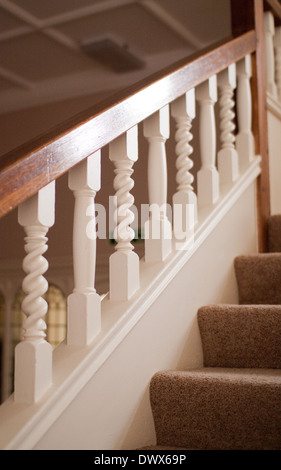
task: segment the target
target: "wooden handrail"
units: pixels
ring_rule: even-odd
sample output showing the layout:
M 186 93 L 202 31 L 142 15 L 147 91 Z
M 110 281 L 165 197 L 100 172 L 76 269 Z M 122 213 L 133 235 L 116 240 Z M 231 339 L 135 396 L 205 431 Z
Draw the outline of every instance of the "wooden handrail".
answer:
M 49 133 L 36 139 L 1 157 L 0 162 L 0 217 L 9 212 L 50 182 L 61 176 L 78 163 L 111 141 L 161 108 L 211 76 L 218 73 L 232 63 L 255 51 L 256 47 L 256 36 L 255 31 L 251 30 L 242 35 L 219 44 L 215 47 L 204 50 L 193 56 L 181 61 L 146 79 L 69 120 Z

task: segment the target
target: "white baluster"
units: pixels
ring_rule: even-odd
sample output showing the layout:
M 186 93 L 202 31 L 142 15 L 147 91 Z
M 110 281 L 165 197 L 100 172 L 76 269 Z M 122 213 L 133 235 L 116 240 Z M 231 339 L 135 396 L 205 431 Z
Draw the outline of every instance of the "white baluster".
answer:
M 175 135 L 176 145 L 176 153 L 177 157 L 176 164 L 177 171 L 176 180 L 178 185 L 177 191 L 173 196 L 173 225 L 175 237 L 183 242 L 188 239 L 197 221 L 197 197 L 193 189 L 192 185 L 194 178 L 190 171 L 193 166 L 193 160 L 189 157 L 193 154 L 193 149 L 189 142 L 194 138 L 191 131 L 192 125 L 192 121 L 195 117 L 195 90 L 191 89 L 184 95 L 173 102 L 171 106 L 171 114 L 174 118 L 176 122 L 176 131 Z
M 216 129 L 214 109 L 215 102 L 217 101 L 217 77 L 214 75 L 200 85 L 196 89 L 196 97 L 200 106 L 200 119 L 199 132 L 201 159 L 202 166 L 197 175 L 198 181 L 198 205 L 205 205 L 214 204 L 217 200 L 219 196 L 219 175 L 215 165 L 216 163 Z
M 146 119 L 143 126 L 144 131 L 144 135 L 147 139 L 149 144 L 148 159 L 148 189 L 150 212 L 149 220 L 145 224 L 145 259 L 147 262 L 151 261 L 155 262 L 162 261 L 168 256 L 171 251 L 171 247 L 172 231 L 170 222 L 167 217 L 167 169 L 165 144 L 166 140 L 169 136 L 169 107 L 167 105 Z
M 234 91 L 236 87 L 236 65 L 232 64 L 218 75 L 219 98 L 220 112 L 221 149 L 218 153 L 218 169 L 221 183 L 234 182 L 237 178 L 239 174 L 238 163 L 238 154 L 235 148 L 235 138 L 234 134 L 235 126 L 234 122 L 235 114 L 233 110 L 235 104 L 233 99 Z
M 242 168 L 247 166 L 254 158 L 254 138 L 252 132 L 252 101 L 250 83 L 250 79 L 252 74 L 251 63 L 251 56 L 248 55 L 236 64 L 238 82 L 237 85 L 237 107 L 238 129 L 239 131 L 236 137 L 236 147 L 239 157 L 239 167 Z
M 277 92 L 278 98 L 281 102 L 281 28 L 280 26 L 275 28 L 274 44 L 275 52 L 275 77 L 277 88 Z
M 266 65 L 267 87 L 267 91 L 275 97 L 277 97 L 277 89 L 275 81 L 275 69 L 274 48 L 273 39 L 275 31 L 274 21 L 274 17 L 272 13 L 268 11 L 264 13 L 264 25 L 265 47 Z
M 115 171 L 114 188 L 116 192 L 116 206 L 115 219 L 117 224 L 114 231 L 114 237 L 117 243 L 114 253 L 110 256 L 110 290 L 109 294 L 111 300 L 129 300 L 139 287 L 139 258 L 137 254 L 133 252 L 134 248 L 131 243 L 135 235 L 134 231 L 130 226 L 134 220 L 134 214 L 130 209 L 134 202 L 134 197 L 129 193 L 135 184 L 131 177 L 133 165 L 138 157 L 138 128 L 137 125 L 109 144 L 109 157 L 115 166 Z
M 73 235 L 73 257 L 74 279 L 74 289 L 72 294 L 68 298 L 67 344 L 84 346 L 89 344 L 99 332 L 101 328 L 101 297 L 96 293 L 95 284 L 96 256 L 96 243 L 95 198 L 96 193 L 100 188 L 101 181 L 100 168 L 100 161 L 101 154 L 99 150 L 69 171 L 69 187 L 74 193 L 75 201 Z
M 49 229 L 54 223 L 55 181 L 41 190 L 35 195 L 19 206 L 18 215 L 19 224 L 23 226 L 26 233 L 25 242 L 25 250 L 27 254 L 23 262 L 23 268 L 27 275 L 24 279 L 22 286 L 26 296 L 22 304 L 22 310 L 27 317 L 23 324 L 24 333 L 23 340 L 15 347 L 15 401 L 30 404 L 38 401 L 52 384 L 52 346 L 44 339 L 46 335 L 44 331 L 46 327 L 44 317 L 48 309 L 47 303 L 42 297 L 48 289 L 48 281 L 42 276 L 48 270 L 48 262 L 43 256 L 48 247 L 46 235 Z

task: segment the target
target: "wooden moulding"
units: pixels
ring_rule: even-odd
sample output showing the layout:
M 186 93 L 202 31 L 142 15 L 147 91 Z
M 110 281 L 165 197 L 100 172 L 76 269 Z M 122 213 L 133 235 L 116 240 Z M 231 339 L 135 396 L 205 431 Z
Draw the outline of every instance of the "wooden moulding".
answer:
M 0 162 L 0 217 L 6 214 L 50 182 L 58 178 L 81 161 L 113 140 L 120 135 L 184 93 L 230 65 L 256 50 L 256 38 L 255 31 L 251 30 L 241 36 L 233 38 L 179 62 L 117 94 L 67 121 L 46 134 L 1 157 Z

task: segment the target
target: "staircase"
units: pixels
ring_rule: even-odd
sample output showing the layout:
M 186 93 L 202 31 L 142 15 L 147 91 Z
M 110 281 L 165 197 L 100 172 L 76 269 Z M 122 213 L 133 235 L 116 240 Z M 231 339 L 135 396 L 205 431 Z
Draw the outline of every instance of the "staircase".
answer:
M 281 449 L 281 287 L 281 253 L 276 252 L 281 249 L 281 216 L 272 216 L 269 221 L 268 227 L 269 239 L 269 249 L 277 251 L 257 255 L 241 256 L 235 258 L 234 263 L 239 295 L 239 305 L 211 305 L 200 308 L 197 315 L 203 350 L 204 368 L 192 370 L 175 370 L 158 372 L 153 376 L 150 386 L 150 395 L 157 439 L 156 449 L 215 450 L 274 450 Z

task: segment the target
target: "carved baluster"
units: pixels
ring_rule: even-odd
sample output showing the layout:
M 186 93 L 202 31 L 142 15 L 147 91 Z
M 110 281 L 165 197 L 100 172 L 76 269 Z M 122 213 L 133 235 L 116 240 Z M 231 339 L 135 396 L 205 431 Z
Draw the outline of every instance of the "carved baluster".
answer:
M 217 80 L 216 76 L 212 76 L 212 77 L 200 85 L 196 89 L 196 97 L 199 102 L 200 108 L 200 119 L 199 132 L 201 159 L 202 166 L 198 173 L 198 204 L 205 205 L 214 204 L 217 200 L 219 196 L 219 175 L 215 165 L 216 161 L 216 130 L 214 108 L 215 103 L 217 100 Z
M 237 70 L 237 76 L 238 80 L 237 85 L 237 107 L 238 129 L 239 131 L 236 137 L 236 147 L 239 157 L 239 167 L 242 168 L 247 166 L 254 158 L 254 138 L 252 132 L 252 101 L 250 84 L 250 80 L 252 72 L 251 67 L 251 56 L 247 55 L 245 58 L 238 62 L 236 66 Z
M 73 234 L 73 258 L 74 280 L 74 289 L 72 294 L 68 298 L 67 342 L 69 344 L 84 346 L 89 344 L 99 332 L 101 327 L 101 297 L 96 293 L 95 284 L 96 256 L 96 243 L 95 198 L 96 193 L 100 188 L 100 151 L 98 151 L 71 169 L 69 173 L 69 187 L 74 193 L 75 200 Z
M 43 276 L 48 268 L 48 262 L 43 256 L 48 247 L 46 235 L 49 229 L 54 223 L 55 183 L 53 182 L 41 190 L 35 195 L 18 207 L 18 221 L 24 228 L 26 234 L 25 241 L 25 250 L 27 254 L 23 262 L 23 268 L 26 274 L 22 287 L 26 295 L 22 304 L 22 309 L 27 318 L 23 324 L 23 340 L 15 347 L 15 391 L 14 395 L 15 401 L 30 404 L 38 401 L 52 384 L 52 347 L 45 339 L 45 333 L 46 325 L 44 319 L 48 309 L 47 303 L 42 297 L 48 289 L 48 282 Z
M 167 217 L 167 171 L 165 141 L 169 136 L 169 107 L 165 106 L 144 121 L 144 135 L 147 139 L 149 144 L 148 159 L 148 189 L 150 212 L 149 219 L 145 224 L 145 261 L 162 261 L 168 256 L 171 251 L 171 247 L 172 231 L 170 222 Z
M 197 221 L 197 197 L 193 189 L 192 185 L 194 178 L 190 171 L 193 166 L 193 160 L 189 157 L 193 154 L 193 149 L 190 142 L 193 138 L 191 130 L 192 126 L 192 121 L 195 117 L 195 91 L 192 89 L 184 95 L 173 102 L 171 106 L 171 113 L 176 122 L 176 131 L 175 135 L 177 160 L 176 159 L 177 176 L 176 174 L 177 187 L 177 191 L 173 196 L 173 226 L 175 237 L 183 242 L 193 233 L 194 226 Z
M 238 154 L 235 148 L 235 138 L 234 134 L 235 126 L 234 122 L 235 114 L 233 110 L 235 104 L 233 99 L 234 91 L 236 87 L 236 68 L 235 64 L 233 64 L 218 75 L 219 98 L 220 110 L 220 119 L 221 141 L 221 148 L 218 154 L 218 169 L 221 183 L 234 182 L 237 178 L 239 174 L 238 163 Z
M 274 17 L 272 13 L 268 11 L 264 13 L 264 25 L 265 47 L 266 65 L 267 87 L 267 91 L 275 97 L 277 97 L 277 89 L 275 81 L 275 69 L 274 48 L 273 39 L 275 31 L 274 21 Z
M 279 101 L 281 101 L 281 28 L 280 26 L 275 28 L 274 44 L 275 52 L 275 77 L 277 88 L 277 93 Z
M 131 177 L 133 170 L 133 165 L 138 157 L 138 129 L 137 125 L 109 144 L 109 157 L 115 166 L 115 171 L 114 188 L 116 192 L 116 204 L 115 219 L 117 224 L 114 231 L 114 237 L 117 243 L 114 253 L 110 256 L 110 300 L 128 300 L 136 291 L 139 287 L 139 258 L 137 254 L 133 252 L 134 248 L 131 242 L 134 238 L 134 231 L 130 226 L 134 220 L 134 214 L 130 209 L 134 202 L 134 198 L 130 193 L 135 183 Z

